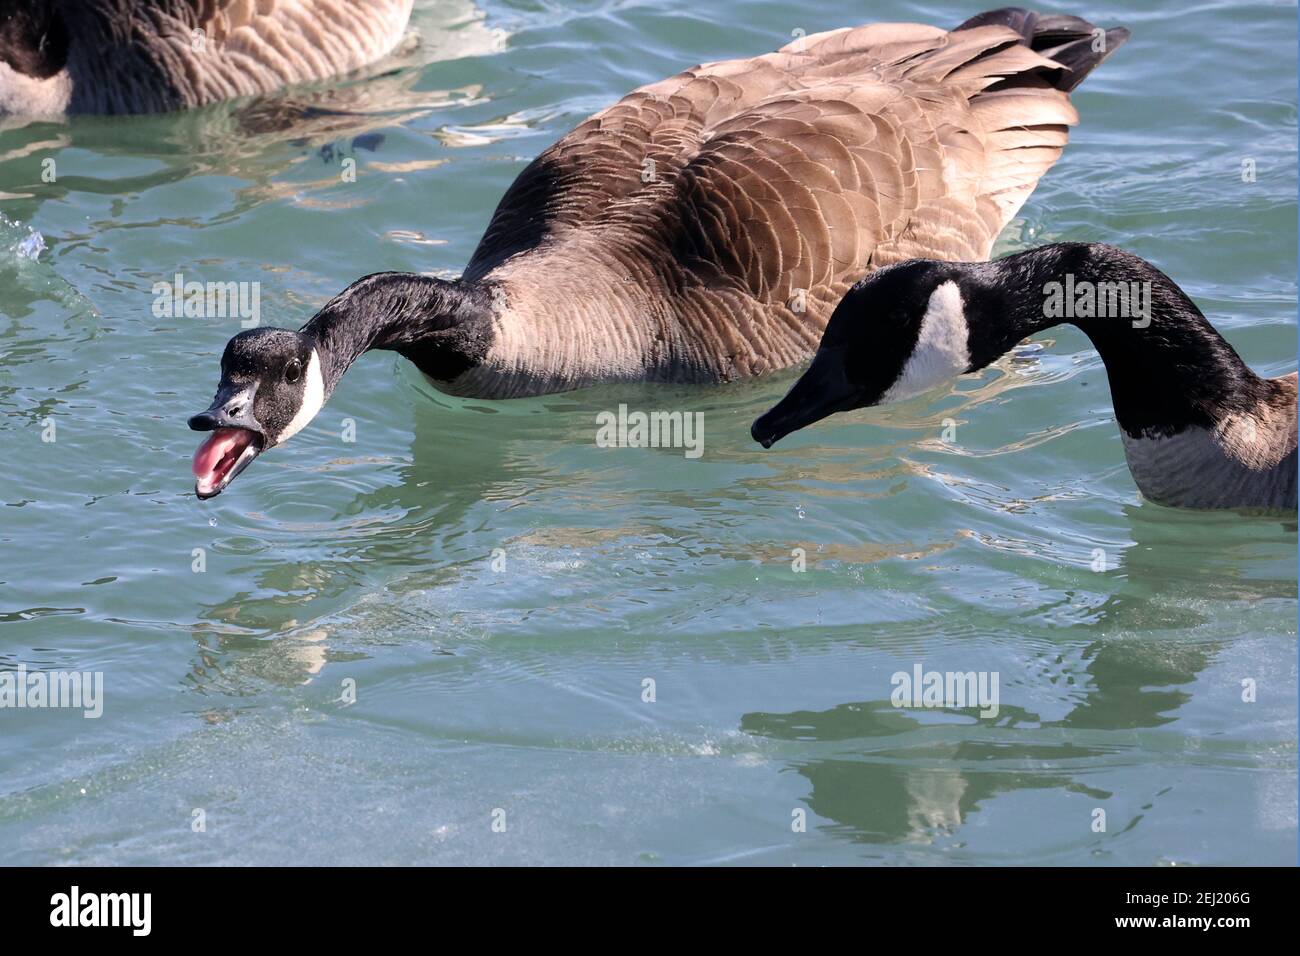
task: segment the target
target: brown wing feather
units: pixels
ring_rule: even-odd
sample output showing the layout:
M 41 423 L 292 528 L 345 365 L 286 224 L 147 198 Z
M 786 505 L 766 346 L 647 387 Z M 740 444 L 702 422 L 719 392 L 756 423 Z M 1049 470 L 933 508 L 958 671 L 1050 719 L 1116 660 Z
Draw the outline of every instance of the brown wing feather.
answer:
M 1059 86 L 1063 67 L 1033 50 L 1032 16 L 1024 31 L 997 22 L 949 32 L 922 25 L 879 24 L 807 37 L 765 56 L 702 65 L 638 90 L 581 124 L 529 165 L 505 194 L 465 274 L 473 280 L 498 272 L 520 289 L 528 284 L 528 261 L 556 263 L 565 249 L 619 262 L 624 274 L 660 297 L 648 300 L 662 338 L 676 343 L 672 361 L 709 379 L 743 376 L 799 361 L 814 348 L 830 311 L 849 285 L 873 267 L 911 257 L 986 259 L 994 240 L 1060 153 L 1077 115 Z M 1099 63 L 1074 57 L 1086 70 Z
M 778 52 L 751 59 L 705 64 L 637 90 L 581 124 L 529 164 L 503 197 L 465 274 L 471 278 L 567 229 L 593 225 L 617 203 L 635 195 L 642 202 L 654 191 L 647 179 L 671 180 L 697 162 L 696 178 L 713 176 L 711 154 L 780 153 L 785 175 L 779 180 L 805 205 L 813 188 L 837 210 L 836 225 L 845 233 L 844 209 L 856 208 L 842 193 L 861 190 L 868 204 L 856 204 L 867 232 L 839 245 L 867 251 L 897 235 L 927 202 L 952 196 L 978 206 L 978 196 L 996 196 L 997 213 L 985 209 L 979 236 L 969 251 L 975 252 L 991 241 L 1062 147 L 1064 127 L 1077 119 L 1065 95 L 1047 86 L 983 94 L 984 88 L 1008 77 L 1054 66 L 1008 27 L 988 26 L 954 32 L 913 24 L 876 24 L 799 39 Z M 1032 145 L 1044 150 L 990 162 L 989 153 Z M 979 104 L 979 100 L 1001 96 L 1001 103 Z M 816 201 L 804 209 L 825 215 Z M 857 253 L 849 268 L 867 261 Z

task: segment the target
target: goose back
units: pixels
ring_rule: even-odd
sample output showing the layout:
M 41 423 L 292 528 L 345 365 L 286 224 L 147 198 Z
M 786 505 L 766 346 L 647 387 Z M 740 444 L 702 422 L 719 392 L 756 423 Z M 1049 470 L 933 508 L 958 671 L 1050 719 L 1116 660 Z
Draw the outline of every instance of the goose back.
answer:
M 492 284 L 500 300 L 496 339 L 483 367 L 442 388 L 490 397 L 555 391 L 610 380 L 725 381 L 795 364 L 812 354 L 835 304 L 864 271 L 913 257 L 976 261 L 987 258 L 994 240 L 1061 152 L 1076 116 L 1067 92 L 1128 35 L 1123 29 L 1101 34 L 1085 21 L 1009 10 L 983 15 L 953 32 L 917 24 L 878 24 L 808 36 L 764 56 L 701 65 L 637 90 L 582 123 L 532 162 L 504 195 L 463 277 Z M 1080 46 L 1104 35 L 1099 53 Z

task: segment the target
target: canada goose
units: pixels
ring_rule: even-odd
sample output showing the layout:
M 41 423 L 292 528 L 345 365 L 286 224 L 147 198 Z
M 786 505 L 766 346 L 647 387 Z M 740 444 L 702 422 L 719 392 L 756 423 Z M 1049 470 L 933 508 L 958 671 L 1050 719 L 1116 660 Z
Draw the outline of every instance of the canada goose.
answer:
M 352 362 L 370 348 L 397 350 L 445 392 L 489 399 L 535 395 L 609 382 L 719 382 L 792 365 L 810 356 L 834 305 L 863 270 L 922 255 L 969 260 L 986 258 L 994 239 L 1059 155 L 1077 118 L 1067 93 L 1129 35 L 1123 28 L 1103 31 L 1078 18 L 1005 9 L 978 15 L 951 32 L 916 24 L 879 24 L 812 35 L 760 57 L 701 65 L 635 91 L 585 121 L 534 160 L 507 190 L 459 281 L 385 272 L 361 278 L 325 305 L 299 332 L 252 329 L 227 345 L 216 401 L 190 427 L 216 431 L 194 459 L 199 497 L 215 496 L 260 451 L 282 442 L 314 416 Z
M 73 0 L 6 0 L 0 13 L 0 114 L 51 115 L 66 113 L 146 113 L 193 107 L 229 98 L 267 92 L 288 84 L 314 81 L 355 70 L 384 56 L 400 41 L 411 11 L 411 0 Z
M 1059 243 L 983 263 L 948 263 L 919 259 L 876 272 L 853 287 L 833 313 L 813 362 L 780 402 L 753 423 L 752 437 L 767 448 L 785 435 L 837 412 L 900 400 L 987 365 L 1026 337 L 1066 321 L 1087 334 L 1105 364 L 1128 465 L 1140 492 L 1154 502 L 1187 508 L 1297 508 L 1297 374 L 1263 379 L 1251 371 L 1180 288 L 1154 266 L 1133 254 L 1103 244 Z

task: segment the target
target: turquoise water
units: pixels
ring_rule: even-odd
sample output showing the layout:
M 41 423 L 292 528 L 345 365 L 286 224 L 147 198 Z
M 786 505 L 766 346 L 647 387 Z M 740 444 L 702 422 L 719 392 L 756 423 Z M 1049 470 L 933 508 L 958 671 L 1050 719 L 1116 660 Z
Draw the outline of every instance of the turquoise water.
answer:
M 442 397 L 390 353 L 364 357 L 314 423 L 207 504 L 192 497 L 190 416 L 212 396 L 220 351 L 239 320 L 154 317 L 152 285 L 174 276 L 260 283 L 263 323 L 296 327 L 353 278 L 382 268 L 457 274 L 512 176 L 561 133 L 626 90 L 699 61 L 772 50 L 792 35 L 877 19 L 954 25 L 981 7 L 955 3 L 595 2 L 416 2 L 420 39 L 367 76 L 296 93 L 293 101 L 329 107 L 286 124 L 287 109 L 235 104 L 167 117 L 0 125 L 0 667 L 103 672 L 103 717 L 56 709 L 0 709 L 0 863 L 840 863 L 1254 864 L 1296 860 L 1296 522 L 1173 510 L 1143 502 L 1125 467 L 1102 368 L 1080 333 L 1057 329 L 984 372 L 896 408 L 842 414 L 765 452 L 748 439 L 748 423 L 782 394 L 794 372 L 727 387 L 606 389 L 501 403 Z M 1107 240 L 1148 257 L 1181 283 L 1254 368 L 1272 375 L 1296 368 L 1296 12 L 1293 4 L 1209 2 L 1167 13 L 1143 5 L 1056 5 L 1135 35 L 1074 97 L 1083 119 L 1067 151 L 999 242 L 999 253 L 1054 240 Z M 596 447 L 596 414 L 619 405 L 703 412 L 705 453 Z M 891 674 L 923 669 L 997 673 L 1000 715 L 891 707 Z M 17 251 L 30 226 L 49 247 L 34 260 Z M 356 183 L 340 180 L 344 158 L 356 159 Z

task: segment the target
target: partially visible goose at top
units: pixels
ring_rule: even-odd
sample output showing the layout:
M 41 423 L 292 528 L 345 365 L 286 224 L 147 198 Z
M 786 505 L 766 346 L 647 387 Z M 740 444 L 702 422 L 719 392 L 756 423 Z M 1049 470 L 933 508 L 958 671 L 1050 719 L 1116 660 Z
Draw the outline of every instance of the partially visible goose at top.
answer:
M 1128 465 L 1139 490 L 1150 500 L 1168 505 L 1198 508 L 1252 507 L 1283 510 L 1297 508 L 1297 373 L 1270 379 L 1254 374 L 1175 283 L 1141 257 L 1101 244 L 1064 243 L 1049 245 L 987 263 L 906 262 L 876 273 L 856 285 L 836 308 L 812 364 L 777 405 L 754 422 L 751 435 L 767 448 L 782 437 L 837 412 L 897 401 L 986 366 L 1026 337 L 1066 321 L 1087 334 L 1104 362 Z
M 764 56 L 697 66 L 631 93 L 579 125 L 525 168 L 503 198 L 459 281 L 385 272 L 360 279 L 324 306 L 299 332 L 265 329 L 240 333 L 226 347 L 217 399 L 190 427 L 217 432 L 194 457 L 198 494 L 214 496 L 262 450 L 284 441 L 313 417 L 351 363 L 370 348 L 397 350 L 443 391 L 486 399 L 535 395 L 609 382 L 721 382 L 795 364 L 811 355 L 835 303 L 864 271 L 916 256 L 969 260 L 986 258 L 995 238 L 1060 154 L 1077 116 L 1067 94 L 1129 35 L 1125 29 L 1099 30 L 1081 19 L 1009 8 L 979 15 L 952 32 L 917 24 L 880 24 L 813 35 Z
M 158 112 L 198 106 L 228 98 L 269 92 L 285 85 L 320 80 L 360 68 L 387 54 L 403 37 L 413 0 L 4 0 L 0 5 L 0 115 L 109 114 Z

